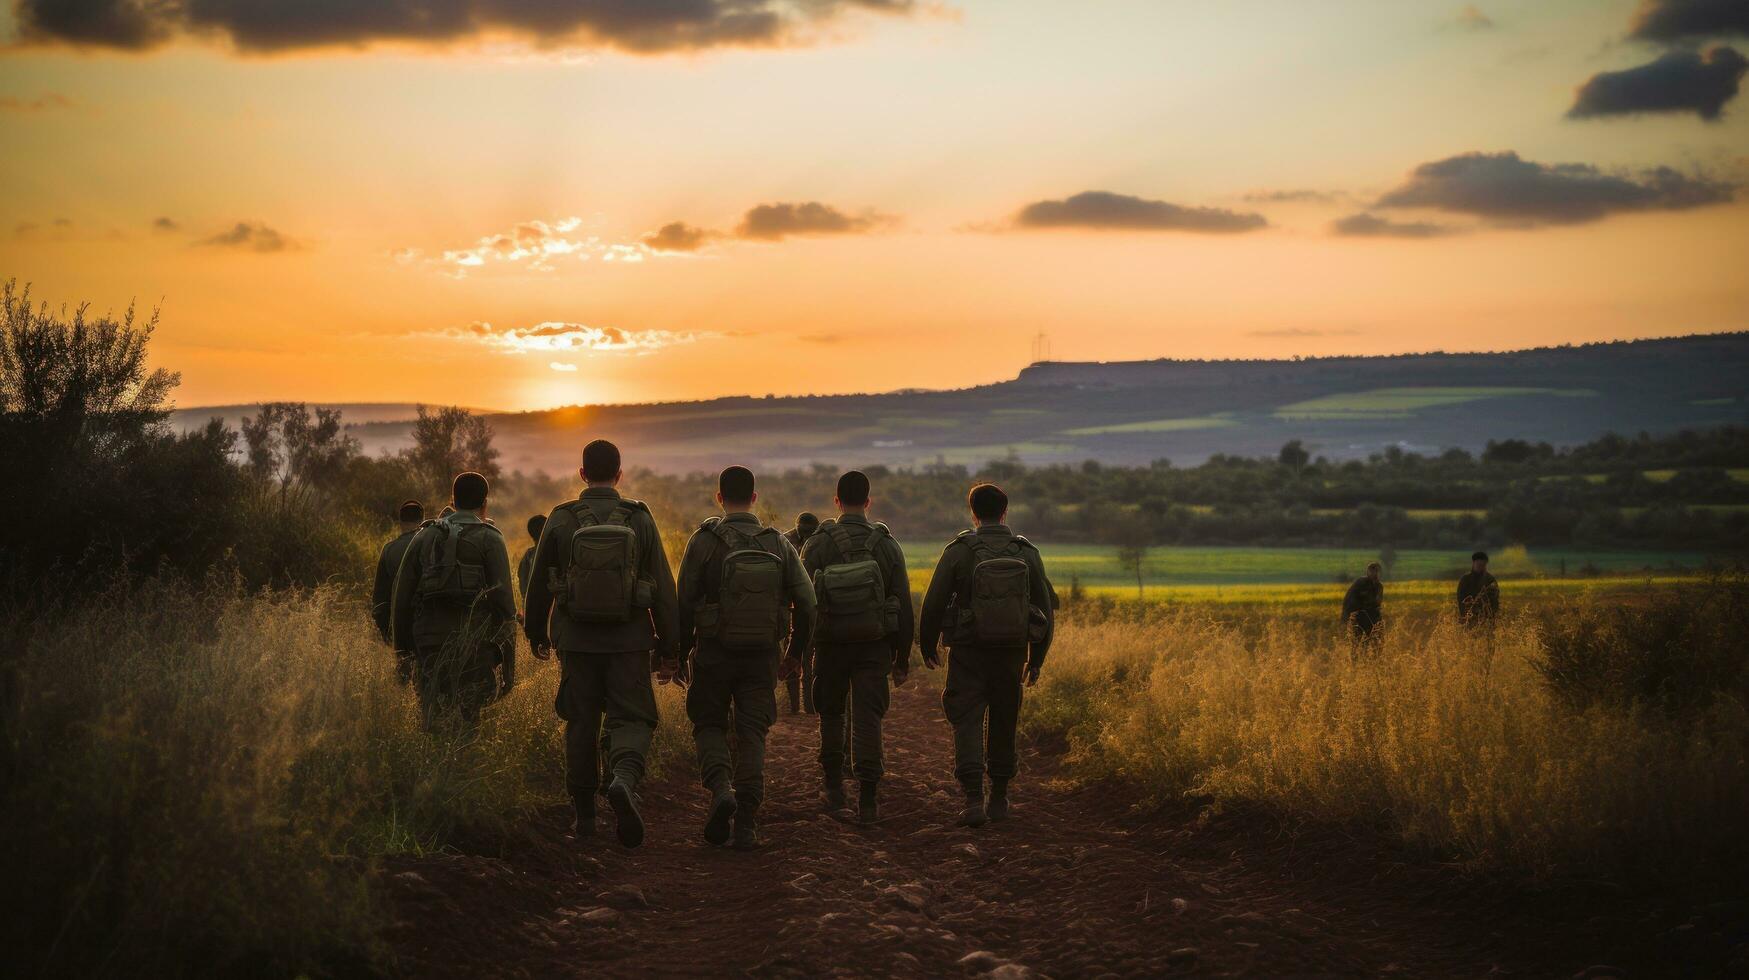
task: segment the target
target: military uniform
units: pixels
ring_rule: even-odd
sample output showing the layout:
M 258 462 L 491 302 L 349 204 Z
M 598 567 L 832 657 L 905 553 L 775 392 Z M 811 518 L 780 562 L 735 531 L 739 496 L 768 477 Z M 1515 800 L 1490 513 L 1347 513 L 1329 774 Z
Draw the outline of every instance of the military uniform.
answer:
M 935 661 L 938 642 L 945 640 L 950 649 L 943 707 L 954 731 L 955 771 L 969 802 L 975 799 L 981 814 L 983 803 L 983 780 L 987 772 L 991 780 L 992 804 L 1000 798 L 1005 811 L 1007 784 L 1017 771 L 1016 730 L 1025 676 L 1040 670 L 1051 643 L 1054 620 L 1050 588 L 1038 550 L 1003 524 L 988 524 L 962 534 L 944 550 L 924 598 L 920 619 L 919 644 L 926 660 Z M 996 647 L 977 643 L 970 610 L 974 570 L 980 562 L 993 557 L 1017 557 L 1028 565 L 1029 601 L 1034 622 L 1028 640 Z
M 372 600 L 373 619 L 384 642 L 391 643 L 392 626 L 391 615 L 394 585 L 399 568 L 408 546 L 417 533 L 418 527 L 402 533 L 385 544 L 380 552 L 375 572 Z M 412 672 L 412 651 L 397 650 L 398 667 L 403 681 L 410 680 Z
M 1345 596 L 1342 609 L 1343 622 L 1349 627 L 1354 638 L 1358 640 L 1370 638 L 1382 622 L 1382 601 L 1384 592 L 1382 582 L 1367 576 L 1356 580 L 1350 587 Z
M 537 549 L 537 546 L 531 546 L 520 556 L 517 572 L 520 597 L 526 602 Z
M 587 487 L 577 500 L 558 505 L 549 515 L 533 559 L 525 610 L 525 631 L 532 646 L 548 646 L 559 651 L 562 673 L 554 708 L 565 723 L 566 786 L 577 809 L 580 836 L 592 829 L 594 795 L 602 778 L 598 735 L 604 728 L 612 786 L 624 786 L 624 797 L 608 795 L 620 817 L 620 840 L 631 847 L 642 841 L 642 825 L 629 796 L 643 776 L 658 716 L 651 676 L 651 652 L 672 658 L 679 633 L 674 581 L 658 528 L 646 504 L 621 496 L 615 488 Z M 590 524 L 622 524 L 635 534 L 637 553 L 634 568 L 637 584 L 630 614 L 623 622 L 587 622 L 571 616 L 564 601 L 573 535 L 586 524 Z
M 768 650 L 728 650 L 714 633 L 723 585 L 724 559 L 734 551 L 759 549 L 777 557 L 783 565 L 781 601 L 790 605 L 789 657 L 797 657 L 810 643 L 815 614 L 812 588 L 795 551 L 779 531 L 763 526 L 751 513 L 737 512 L 705 521 L 690 538 L 681 563 L 678 586 L 681 647 L 691 653 L 691 675 L 686 708 L 693 727 L 702 783 L 713 793 L 712 822 L 707 825 L 707 840 L 723 844 L 728 814 L 734 816 L 736 844 L 750 847 L 756 841 L 757 811 L 764 797 L 764 742 L 777 712 L 775 688 L 779 641 L 775 632 Z M 731 753 L 728 730 L 732 710 L 736 749 Z
M 805 712 L 812 715 L 816 709 L 814 693 L 815 651 L 810 647 L 800 653 L 800 671 L 785 680 L 790 714 Z M 806 530 L 799 524 L 783 534 L 799 556 L 803 553 L 805 544 L 818 529 L 818 524 Z
M 872 524 L 863 514 L 852 513 L 824 523 L 809 540 L 803 554 L 803 565 L 811 579 L 825 568 L 863 558 L 874 560 L 879 567 L 889 606 L 895 606 L 894 631 L 883 639 L 861 642 L 834 643 L 826 637 L 824 620 L 816 632 L 814 698 L 820 714 L 820 759 L 829 798 L 836 802 L 842 793 L 841 783 L 846 765 L 846 708 L 852 709 L 850 758 L 871 807 L 874 787 L 883 775 L 882 722 L 890 702 L 889 675 L 907 673 L 915 622 L 903 550 L 882 525 Z
M 507 551 L 498 528 L 471 511 L 459 511 L 422 526 L 409 541 L 396 575 L 391 604 L 391 638 L 397 650 L 413 651 L 413 679 L 428 730 L 454 721 L 470 728 L 500 686 L 506 690 L 515 683 L 515 604 Z M 431 573 L 451 563 L 467 570 L 463 583 L 478 594 L 470 598 L 434 593 Z M 495 680 L 494 667 L 502 666 L 503 682 Z
M 1464 625 L 1474 627 L 1487 627 L 1493 624 L 1500 611 L 1500 598 L 1498 582 L 1491 573 L 1471 570 L 1460 579 L 1457 589 L 1458 618 Z

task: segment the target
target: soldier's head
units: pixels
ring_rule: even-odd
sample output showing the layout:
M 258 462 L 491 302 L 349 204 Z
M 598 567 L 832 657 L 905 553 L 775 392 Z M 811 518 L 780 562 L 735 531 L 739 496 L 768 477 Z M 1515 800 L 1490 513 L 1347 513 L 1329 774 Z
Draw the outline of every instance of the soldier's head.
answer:
M 1366 577 L 1374 582 L 1378 581 L 1382 572 L 1382 566 L 1379 562 L 1375 561 L 1367 563 L 1366 570 Z
M 838 480 L 835 493 L 835 504 L 841 513 L 856 513 L 865 512 L 870 504 L 870 481 L 866 474 L 858 470 L 852 470 L 843 474 Z
M 589 486 L 617 486 L 621 477 L 621 455 L 616 445 L 606 440 L 597 439 L 589 443 L 583 451 L 580 475 Z
M 719 476 L 719 488 L 715 499 L 725 512 L 749 512 L 757 498 L 754 476 L 746 467 L 736 465 L 725 468 Z
M 974 486 L 968 494 L 968 506 L 972 514 L 974 525 L 999 524 L 1004 521 L 1008 507 L 1008 499 L 1006 494 L 994 484 L 985 483 Z
M 547 519 L 545 515 L 541 515 L 537 514 L 529 518 L 526 525 L 527 532 L 531 540 L 538 541 L 543 530 Z
M 469 471 L 460 474 L 455 478 L 452 489 L 452 502 L 456 511 L 465 511 L 483 514 L 485 510 L 489 486 L 486 477 L 476 472 Z
M 1472 566 L 1472 570 L 1479 573 L 1487 570 L 1489 559 L 1488 555 L 1482 551 L 1476 551 L 1471 555 Z
M 799 536 L 804 540 L 818 530 L 820 523 L 819 517 L 811 512 L 801 512 L 796 519 L 796 526 L 799 532 Z
M 408 499 L 401 504 L 398 511 L 398 519 L 403 530 L 415 528 L 424 521 L 424 512 L 422 504 L 418 500 Z

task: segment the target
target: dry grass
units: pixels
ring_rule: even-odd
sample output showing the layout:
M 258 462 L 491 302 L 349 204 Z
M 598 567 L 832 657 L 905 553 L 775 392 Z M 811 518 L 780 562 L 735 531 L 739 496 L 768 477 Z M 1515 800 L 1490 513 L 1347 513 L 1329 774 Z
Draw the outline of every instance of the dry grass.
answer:
M 1354 659 L 1347 641 L 1288 617 L 1267 616 L 1238 627 L 1194 607 L 1145 622 L 1065 625 L 1025 722 L 1035 730 L 1067 733 L 1080 774 L 1127 781 L 1157 798 L 1189 797 L 1254 804 L 1298 817 L 1379 826 L 1410 843 L 1481 868 L 1534 876 L 1607 874 L 1671 876 L 1740 873 L 1749 863 L 1740 820 L 1749 810 L 1749 716 L 1741 689 L 1718 691 L 1692 709 L 1674 714 L 1650 704 L 1572 706 L 1546 679 L 1539 626 L 1529 619 L 1506 622 L 1492 642 L 1436 617 L 1404 620 L 1378 652 Z
M 53 623 L 19 624 L 6 722 L 4 827 L 12 949 L 35 950 L 45 972 L 174 975 L 222 970 L 252 973 L 327 972 L 373 959 L 377 913 L 368 888 L 375 856 L 444 846 L 457 832 L 505 832 L 537 807 L 563 802 L 562 739 L 553 709 L 557 664 L 529 665 L 513 695 L 488 709 L 477 737 L 433 737 L 420 732 L 414 698 L 401 684 L 361 605 L 336 589 L 254 597 L 148 584 Z M 656 765 L 691 750 L 678 696 L 664 688 Z

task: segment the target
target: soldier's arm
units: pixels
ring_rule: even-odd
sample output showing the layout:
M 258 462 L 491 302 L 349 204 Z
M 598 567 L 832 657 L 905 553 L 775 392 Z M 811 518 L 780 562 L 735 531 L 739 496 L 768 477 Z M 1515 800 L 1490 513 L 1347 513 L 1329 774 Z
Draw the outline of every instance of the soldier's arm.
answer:
M 782 545 L 785 561 L 786 588 L 791 604 L 791 621 L 792 627 L 787 655 L 791 659 L 799 659 L 807 648 L 813 633 L 817 613 L 815 596 L 811 580 L 793 546 L 785 538 Z
M 389 567 L 388 554 L 390 545 L 386 543 L 379 555 L 375 572 L 372 599 L 372 611 L 373 619 L 384 642 L 390 642 L 390 613 L 395 577 L 399 567 Z
M 427 532 L 421 531 L 408 544 L 396 572 L 391 601 L 391 643 L 398 654 L 411 655 L 415 650 L 412 628 L 414 605 L 414 593 L 419 579 L 421 544 Z
M 675 635 L 675 648 L 680 656 L 688 655 L 696 646 L 696 609 L 702 597 L 703 583 L 703 567 L 711 549 L 707 531 L 694 531 L 689 539 L 683 554 L 676 590 L 677 596 L 677 631 Z
M 550 646 L 549 619 L 554 599 L 547 569 L 557 567 L 563 545 L 560 532 L 565 523 L 560 514 L 568 515 L 567 511 L 555 510 L 549 518 L 537 543 L 529 575 L 524 605 L 524 632 L 533 648 Z
M 1029 671 L 1036 674 L 1040 670 L 1054 638 L 1054 621 L 1055 613 L 1050 601 L 1051 591 L 1040 553 L 1029 545 L 1025 551 L 1030 569 L 1031 604 L 1043 612 L 1046 624 L 1043 640 L 1030 643 L 1030 654 L 1027 666 Z
M 951 628 L 951 624 L 944 624 L 946 612 L 954 593 L 955 583 L 955 548 L 950 544 L 943 552 L 925 593 L 920 616 L 918 640 L 920 650 L 926 661 L 934 659 L 945 626 Z
M 645 523 L 653 543 L 644 556 L 644 575 L 654 583 L 654 603 L 651 611 L 653 627 L 656 633 L 658 655 L 664 659 L 674 659 L 680 651 L 683 634 L 680 622 L 680 606 L 673 571 L 665 552 L 663 540 L 652 516 L 646 514 Z
M 1358 580 L 1350 586 L 1345 595 L 1342 606 L 1342 617 L 1345 622 L 1359 609 L 1358 592 L 1361 584 Z
M 885 542 L 888 555 L 888 580 L 897 591 L 898 609 L 897 631 L 893 639 L 893 647 L 896 659 L 902 657 L 907 664 L 915 636 L 915 616 L 909 578 L 902 549 L 896 541 L 888 537 Z
M 487 596 L 497 622 L 494 640 L 500 652 L 503 669 L 501 689 L 506 691 L 515 683 L 516 669 L 516 649 L 514 624 L 516 620 L 515 585 L 511 575 L 507 547 L 499 534 L 487 550 L 487 572 L 490 584 Z

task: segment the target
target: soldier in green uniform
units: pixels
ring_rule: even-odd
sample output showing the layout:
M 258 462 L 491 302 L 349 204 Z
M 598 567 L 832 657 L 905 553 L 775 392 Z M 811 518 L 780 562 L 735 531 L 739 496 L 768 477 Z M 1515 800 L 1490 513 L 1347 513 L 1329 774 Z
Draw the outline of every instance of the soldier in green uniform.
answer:
M 945 639 L 950 651 L 943 705 L 954 732 L 956 775 L 966 795 L 959 823 L 973 827 L 1008 816 L 1008 786 L 1017 769 L 1015 737 L 1023 686 L 1035 684 L 1051 642 L 1054 622 L 1052 595 L 1037 548 L 1005 526 L 1008 497 L 995 485 L 979 484 L 967 496 L 975 529 L 963 532 L 944 550 L 925 595 L 920 617 L 920 646 L 924 662 L 932 669 L 939 664 L 938 643 Z M 990 780 L 988 802 L 984 796 L 985 759 Z
M 466 472 L 457 476 L 452 486 L 454 513 L 423 525 L 408 543 L 396 576 L 391 603 L 391 637 L 396 649 L 413 650 L 413 680 L 428 730 L 458 724 L 467 730 L 476 723 L 480 709 L 496 695 L 506 694 L 515 683 L 515 601 L 507 551 L 500 531 L 486 519 L 487 479 L 478 473 Z M 503 674 L 495 683 L 494 667 L 501 665 Z
M 789 713 L 793 715 L 804 711 L 808 714 L 815 714 L 814 691 L 814 651 L 810 649 L 801 652 L 801 670 L 785 680 L 787 690 Z M 820 519 L 812 512 L 801 512 L 797 518 L 795 527 L 783 533 L 798 555 L 802 553 L 807 541 L 820 526 Z
M 686 708 L 693 725 L 702 781 L 713 797 L 703 835 L 709 843 L 751 850 L 759 844 L 757 814 L 764 795 L 764 740 L 777 712 L 774 690 L 780 645 L 787 636 L 790 644 L 781 669 L 785 676 L 799 669 L 799 654 L 808 647 L 815 617 L 813 592 L 796 552 L 780 531 L 765 526 L 750 512 L 757 497 L 752 472 L 733 465 L 721 472 L 716 500 L 725 515 L 706 520 L 687 542 L 679 574 L 680 630 L 682 648 L 691 654 L 691 676 Z M 728 741 L 731 711 L 735 738 L 733 754 Z
M 1457 589 L 1458 620 L 1467 627 L 1479 629 L 1490 629 L 1494 624 L 1500 612 L 1500 594 L 1497 580 L 1488 570 L 1489 557 L 1484 551 L 1473 552 L 1471 570 L 1460 578 Z
M 658 655 L 664 681 L 673 676 L 678 628 L 675 585 L 659 531 L 647 505 L 618 494 L 622 471 L 619 448 L 603 439 L 585 446 L 580 474 L 587 485 L 578 499 L 558 505 L 548 517 L 536 549 L 525 608 L 525 632 L 538 657 L 558 649 L 563 670 L 555 708 L 565 722 L 566 783 L 575 808 L 574 838 L 580 843 L 594 833 L 596 792 L 601 778 L 598 737 L 604 725 L 611 779 L 605 795 L 615 814 L 617 838 L 624 847 L 637 847 L 645 836 L 636 794 L 658 718 L 651 676 L 651 653 Z
M 1382 603 L 1384 592 L 1381 579 L 1382 565 L 1377 561 L 1367 564 L 1366 575 L 1352 583 L 1345 596 L 1342 609 L 1343 622 L 1350 632 L 1352 640 L 1357 646 L 1377 640 L 1382 626 Z
M 820 712 L 820 760 L 824 773 L 826 805 L 833 810 L 845 808 L 846 710 L 849 699 L 854 770 L 860 789 L 858 816 L 866 824 L 878 820 L 877 790 L 883 772 L 882 723 L 889 704 L 889 675 L 895 684 L 905 683 L 915 623 L 903 552 L 884 524 L 869 522 L 870 482 L 864 472 L 845 472 L 837 483 L 835 501 L 840 516 L 821 525 L 803 550 L 803 565 L 814 583 L 818 614 L 815 636 L 815 700 Z
M 521 598 L 526 602 L 537 547 L 547 519 L 545 515 L 536 514 L 528 519 L 526 529 L 532 544 L 522 554 L 518 563 L 518 581 Z
M 386 543 L 380 552 L 375 572 L 372 599 L 373 620 L 384 642 L 391 643 L 391 611 L 395 579 L 408 545 L 422 524 L 424 512 L 422 504 L 416 500 L 406 500 L 398 509 L 400 532 L 397 537 Z M 396 650 L 398 671 L 403 683 L 411 682 L 413 666 L 413 650 Z

